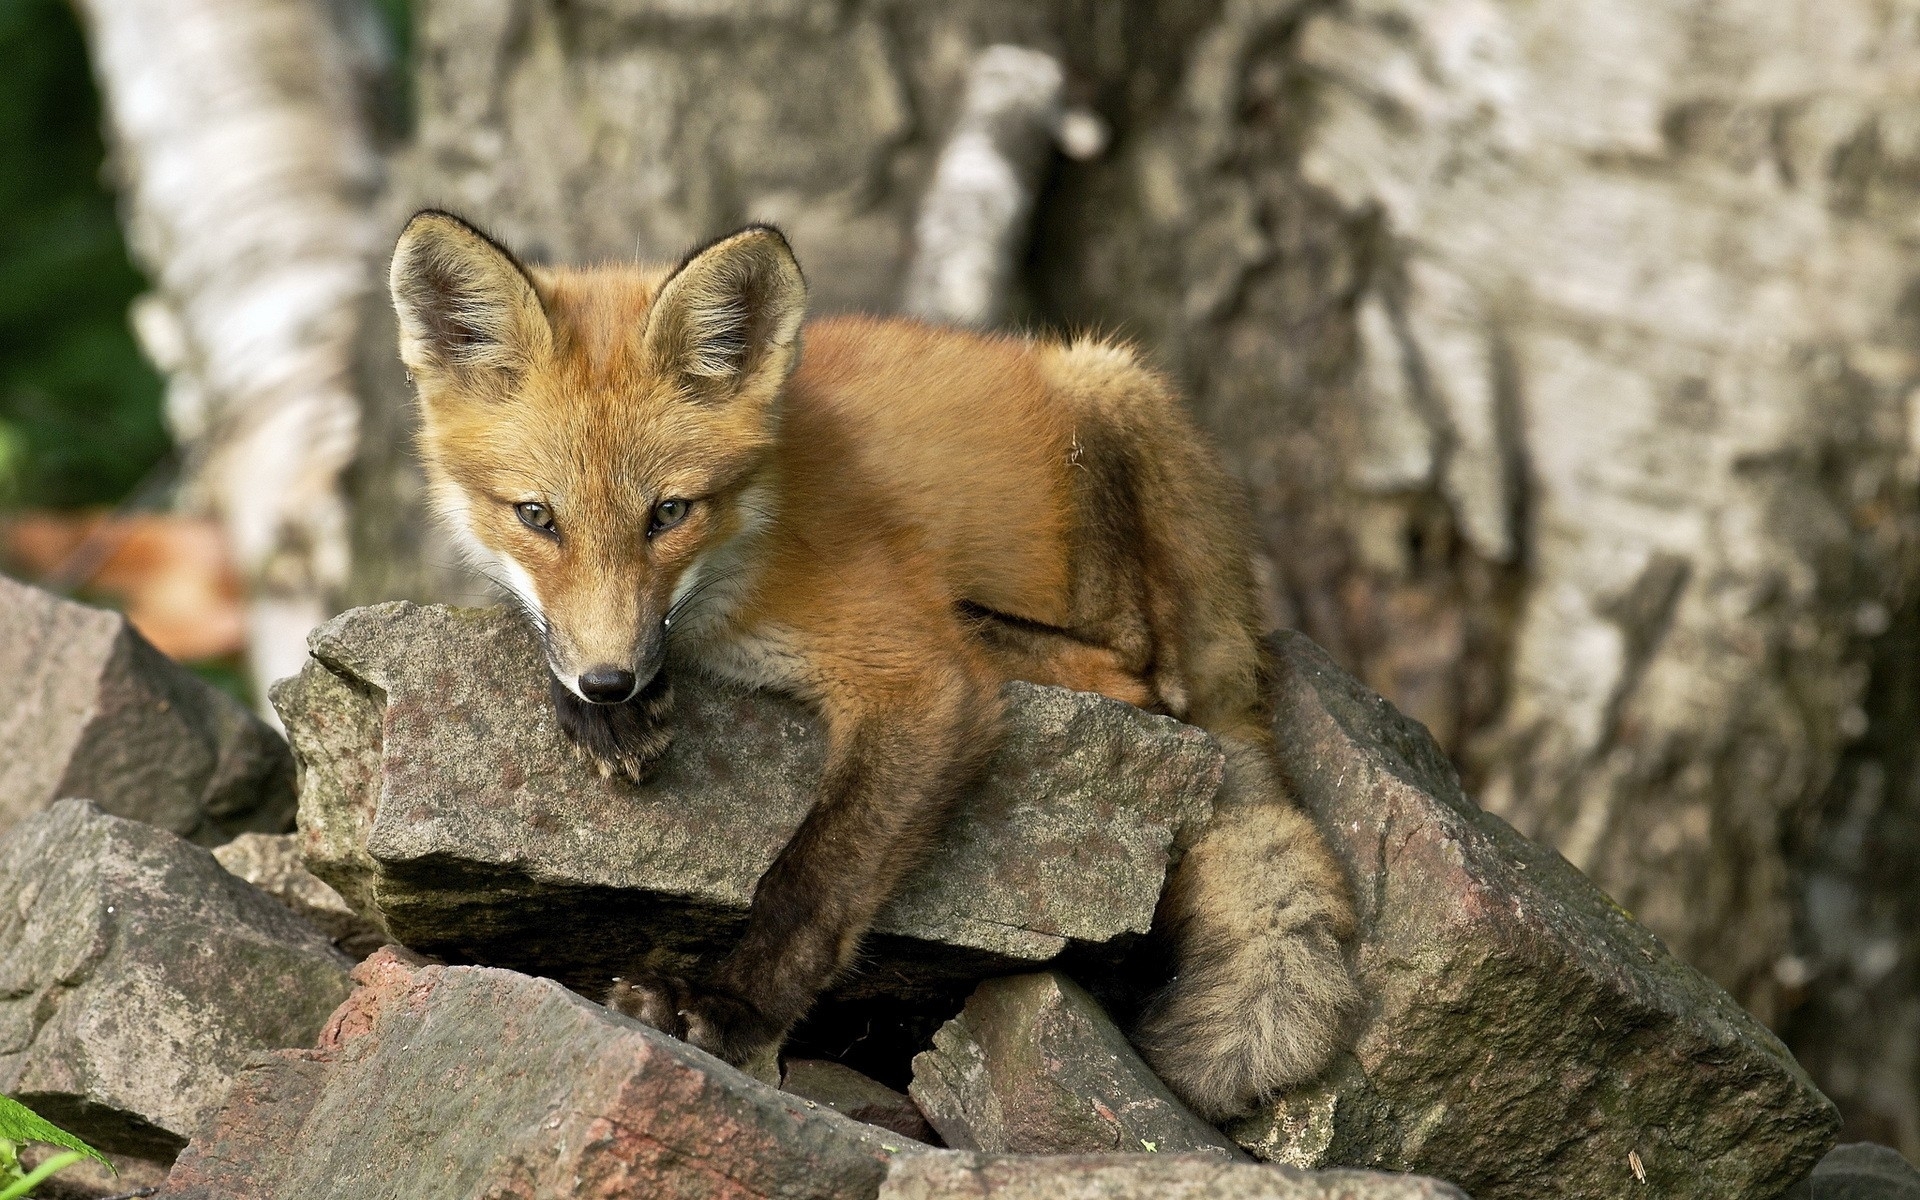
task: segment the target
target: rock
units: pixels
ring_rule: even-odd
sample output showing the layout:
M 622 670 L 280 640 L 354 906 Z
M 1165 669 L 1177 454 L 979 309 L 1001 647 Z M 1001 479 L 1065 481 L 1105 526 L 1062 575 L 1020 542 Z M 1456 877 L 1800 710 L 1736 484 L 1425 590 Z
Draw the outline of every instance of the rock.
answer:
M 1808 1172 L 1835 1136 L 1838 1115 L 1780 1043 L 1715 985 L 1685 965 L 1558 855 L 1527 841 L 1465 798 L 1451 766 L 1423 730 L 1349 677 L 1303 636 L 1280 633 L 1272 643 L 1281 670 L 1276 723 L 1286 773 L 1299 798 L 1316 814 L 1352 873 L 1362 926 L 1354 959 L 1369 1009 L 1352 1055 L 1318 1087 L 1294 1094 L 1230 1131 L 1259 1157 L 1304 1166 L 1335 1164 L 1422 1172 L 1454 1181 L 1482 1200 L 1544 1196 L 1614 1198 L 1640 1187 L 1663 1197 L 1777 1197 Z
M 878 1200 L 1467 1200 L 1465 1193 L 1448 1184 L 1420 1176 L 1344 1170 L 1306 1171 L 1278 1165 L 1227 1162 L 1215 1156 L 1191 1154 L 1161 1156 L 1141 1154 L 1000 1157 L 969 1153 L 936 1153 L 895 1160 Z
M 353 970 L 357 988 L 328 1024 L 315 1049 L 262 1056 L 241 1073 L 223 1109 L 178 1159 L 163 1195 L 198 1200 L 270 1200 L 327 1195 L 463 1200 L 469 1197 L 612 1197 L 825 1200 L 874 1197 L 892 1155 L 912 1143 L 763 1085 L 707 1055 L 582 998 L 554 982 L 497 969 L 427 965 L 387 947 Z
M 283 739 L 236 701 L 165 658 L 117 613 L 81 605 L 0 576 L 0 794 L 0 833 L 61 797 L 85 796 L 113 814 L 147 822 L 203 844 L 216 844 L 244 830 L 282 831 L 290 827 L 294 809 L 293 763 Z
M 18 824 L 0 840 L 0 1090 L 107 1151 L 167 1161 L 215 1110 L 245 1058 L 263 1049 L 309 1045 L 348 991 L 348 961 L 323 936 L 256 889 L 224 871 L 208 852 L 153 827 L 104 814 L 88 802 L 68 798 Z
M 1852 1143 L 1835 1147 L 1792 1192 L 1787 1200 L 1920 1200 L 1920 1173 L 1896 1151 L 1888 1147 L 1870 1143 Z
M 1245 1157 L 1233 1142 L 1189 1111 L 1151 1071 L 1090 995 L 1056 970 L 983 982 L 960 1013 L 936 1033 L 932 1048 L 914 1057 L 911 1096 L 949 1147 L 968 1150 L 1044 1154 L 1202 1151 L 1233 1160 Z
M 824 749 L 806 709 L 781 697 L 677 680 L 676 742 L 647 787 L 603 778 L 572 755 L 551 714 L 546 665 L 517 613 L 391 603 L 350 611 L 314 631 L 311 663 L 273 695 L 302 767 L 301 825 L 306 864 L 400 943 L 456 961 L 505 966 L 596 989 L 647 952 L 653 964 L 682 969 L 733 944 L 757 881 L 810 807 Z M 1121 947 L 1149 928 L 1176 831 L 1206 816 L 1222 770 L 1219 753 L 1204 733 L 1096 696 L 1013 684 L 1006 740 L 932 857 L 884 911 L 865 947 L 866 968 L 842 985 L 840 995 L 901 995 L 1020 968 L 1061 954 Z
M 224 869 L 265 892 L 329 936 L 337 946 L 355 960 L 363 959 L 387 941 L 383 932 L 356 913 L 337 892 L 304 868 L 297 834 L 244 833 L 224 845 L 214 848 L 213 855 Z
M 909 1097 L 839 1063 L 818 1059 L 793 1059 L 785 1063 L 780 1086 L 782 1090 L 829 1108 L 851 1118 L 889 1130 L 922 1143 L 932 1143 L 935 1136 L 925 1117 Z

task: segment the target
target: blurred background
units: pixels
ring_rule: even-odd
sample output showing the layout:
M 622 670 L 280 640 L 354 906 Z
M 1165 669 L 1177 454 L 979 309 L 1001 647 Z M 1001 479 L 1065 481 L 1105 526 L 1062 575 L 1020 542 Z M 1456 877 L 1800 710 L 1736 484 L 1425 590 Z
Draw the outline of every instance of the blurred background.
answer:
M 399 223 L 425 203 L 462 211 L 537 261 L 662 257 L 752 219 L 778 222 L 795 241 L 819 310 L 909 311 L 968 324 L 1111 332 L 1134 340 L 1179 381 L 1254 498 L 1271 621 L 1301 629 L 1435 733 L 1480 803 L 1561 852 L 1784 1037 L 1848 1118 L 1843 1140 L 1881 1140 L 1920 1160 L 1920 120 L 1920 3 L 1908 0 L 746 0 L 0 0 L 0 558 L 8 572 L 125 609 L 159 646 L 250 700 L 301 662 L 305 630 L 340 607 L 394 597 L 484 601 L 425 520 L 381 272 Z

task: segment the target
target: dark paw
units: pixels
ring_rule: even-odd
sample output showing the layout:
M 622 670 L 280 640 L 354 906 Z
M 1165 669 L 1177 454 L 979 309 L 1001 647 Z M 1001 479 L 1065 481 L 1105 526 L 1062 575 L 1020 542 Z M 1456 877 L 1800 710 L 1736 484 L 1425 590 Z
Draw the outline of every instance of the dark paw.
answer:
M 670 747 L 674 735 L 669 724 L 673 700 L 671 683 L 660 673 L 639 694 L 622 704 L 604 705 L 583 701 L 550 675 L 550 689 L 559 726 L 578 750 L 597 765 L 604 776 L 620 775 L 636 783 L 643 781 Z
M 744 1066 L 767 1055 L 780 1038 L 749 1002 L 721 991 L 698 987 L 674 976 L 643 974 L 614 980 L 603 1001 L 610 1008 L 685 1041 L 733 1065 Z

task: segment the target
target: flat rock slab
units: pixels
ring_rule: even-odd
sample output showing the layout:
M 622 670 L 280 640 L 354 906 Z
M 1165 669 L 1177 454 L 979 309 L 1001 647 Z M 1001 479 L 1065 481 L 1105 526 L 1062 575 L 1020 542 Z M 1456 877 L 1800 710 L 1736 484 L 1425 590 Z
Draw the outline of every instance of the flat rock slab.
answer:
M 914 1057 L 911 1096 L 949 1147 L 965 1150 L 1041 1154 L 1206 1152 L 1232 1161 L 1246 1156 L 1230 1139 L 1189 1111 L 1154 1074 L 1090 995 L 1056 970 L 987 981 L 974 992 L 959 1015 L 936 1032 L 932 1048 Z
M 237 702 L 164 657 L 117 613 L 75 603 L 0 575 L 0 832 L 63 797 L 87 797 L 107 812 L 147 822 L 202 844 L 216 844 L 244 830 L 285 831 L 294 814 L 293 764 L 284 739 Z
M 1325 827 L 1355 882 L 1361 925 L 1355 968 L 1370 1008 L 1353 1053 L 1320 1087 L 1296 1093 L 1231 1131 L 1259 1157 L 1306 1166 L 1336 1164 L 1421 1172 L 1454 1181 L 1482 1200 L 1558 1197 L 1777 1197 L 1807 1174 L 1833 1140 L 1839 1117 L 1780 1042 L 1707 979 L 1681 962 L 1556 853 L 1529 842 L 1466 799 L 1451 767 L 1424 730 L 1350 678 L 1305 637 L 1281 633 L 1272 643 L 1281 671 L 1276 726 L 1288 780 Z
M 1307 1171 L 1278 1165 L 1235 1163 L 1204 1155 L 1089 1155 L 1000 1157 L 978 1154 L 952 1153 L 920 1155 L 896 1161 L 880 1194 L 880 1200 L 1468 1200 L 1466 1194 L 1444 1182 L 1415 1176 L 1351 1170 Z
M 914 1144 L 773 1089 L 694 1049 L 582 998 L 554 982 L 491 968 L 428 966 L 388 947 L 353 969 L 357 988 L 329 1022 L 315 1049 L 264 1056 L 242 1072 L 218 1118 L 179 1156 L 163 1195 L 198 1200 L 292 1200 L 320 1196 L 404 1197 L 411 1200 L 566 1196 L 581 1199 L 645 1197 L 649 1200 L 867 1200 L 875 1195 L 895 1152 Z
M 309 1045 L 348 992 L 348 960 L 320 933 L 267 896 L 223 870 L 210 853 L 160 829 L 104 814 L 86 801 L 68 799 L 22 822 L 0 839 L 0 1090 L 107 1151 L 168 1161 L 219 1105 L 235 1073 L 249 1057 L 265 1049 Z
M 389 603 L 345 613 L 311 635 L 312 662 L 274 694 L 302 767 L 301 826 L 307 865 L 401 943 L 457 961 L 508 966 L 594 987 L 647 952 L 654 964 L 680 970 L 733 944 L 758 880 L 809 809 L 821 770 L 824 742 L 804 707 L 779 697 L 677 679 L 676 742 L 647 786 L 603 778 L 571 753 L 551 714 L 546 665 L 517 613 Z M 1149 928 L 1176 832 L 1207 815 L 1222 772 L 1219 752 L 1202 732 L 1096 696 L 1012 684 L 1007 738 L 931 858 L 881 915 L 863 956 L 867 966 L 840 995 L 899 995 L 936 981 L 970 980 L 1047 960 L 1066 950 L 1119 943 Z

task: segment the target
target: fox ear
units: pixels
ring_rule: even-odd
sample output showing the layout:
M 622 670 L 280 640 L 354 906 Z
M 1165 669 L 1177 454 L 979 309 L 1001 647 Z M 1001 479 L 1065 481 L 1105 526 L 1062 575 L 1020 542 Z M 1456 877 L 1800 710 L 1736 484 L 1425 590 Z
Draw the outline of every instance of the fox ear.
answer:
M 721 401 L 740 397 L 766 401 L 783 385 L 798 359 L 800 327 L 805 314 L 806 287 L 797 262 L 783 234 L 770 226 L 751 226 L 691 254 L 663 286 L 650 311 L 644 335 L 645 350 L 658 368 L 673 374 L 696 401 Z
M 527 270 L 506 249 L 460 218 L 435 209 L 418 212 L 402 231 L 393 254 L 389 284 L 399 323 L 401 359 L 423 384 L 449 373 L 471 380 L 478 376 L 515 373 L 552 348 L 552 330 Z

